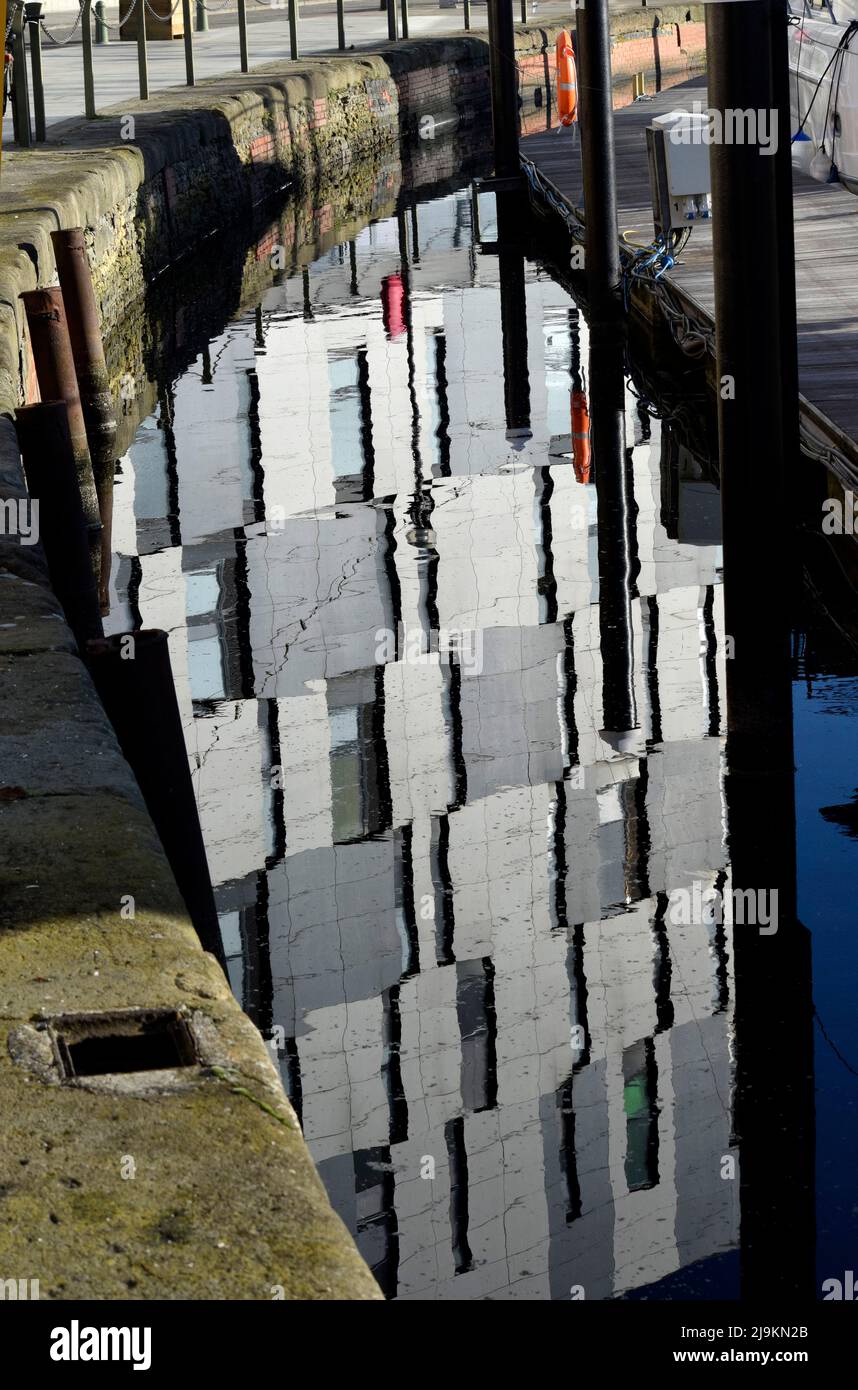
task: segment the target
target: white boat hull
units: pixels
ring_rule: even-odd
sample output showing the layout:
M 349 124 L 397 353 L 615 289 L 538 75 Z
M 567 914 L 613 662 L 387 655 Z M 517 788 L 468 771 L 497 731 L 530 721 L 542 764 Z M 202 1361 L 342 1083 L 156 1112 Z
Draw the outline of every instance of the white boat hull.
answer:
M 801 13 L 799 24 L 789 25 L 789 60 L 793 137 L 801 124 L 806 138 L 792 139 L 793 167 L 826 183 L 829 179 L 832 159 L 841 184 L 850 192 L 858 196 L 858 32 L 852 37 L 850 45 L 841 58 L 835 59 L 836 48 L 848 29 L 845 22 L 833 23 L 828 16 L 812 19 Z M 843 7 L 835 6 L 835 13 L 839 21 Z

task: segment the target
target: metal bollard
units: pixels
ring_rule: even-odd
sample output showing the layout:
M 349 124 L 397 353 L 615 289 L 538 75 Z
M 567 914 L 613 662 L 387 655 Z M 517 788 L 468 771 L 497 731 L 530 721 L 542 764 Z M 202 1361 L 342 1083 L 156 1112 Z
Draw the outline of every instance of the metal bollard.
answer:
M 197 32 L 207 32 L 209 28 L 208 13 L 203 0 L 196 0 L 196 28 Z
M 397 19 L 396 0 L 387 0 L 388 37 L 389 41 L 395 41 L 398 37 L 398 26 Z
M 289 20 L 290 42 L 290 56 L 293 61 L 299 57 L 297 25 L 298 17 L 298 0 L 289 0 Z
M 33 359 L 42 400 L 63 400 L 67 408 L 68 424 L 85 518 L 89 529 L 91 554 L 96 577 L 100 572 L 101 532 L 102 528 L 98 498 L 61 288 L 57 286 L 24 292 L 21 296 L 27 319 Z
M 104 0 L 95 0 L 94 8 L 95 22 L 95 41 L 96 45 L 105 45 L 110 43 L 108 27 L 105 16 L 104 7 Z
M 186 82 L 189 87 L 193 87 L 195 83 L 193 44 L 193 36 L 191 20 L 191 0 L 182 0 L 184 39 L 184 45 L 186 72 Z
M 337 20 L 338 42 L 338 49 L 342 51 L 346 48 L 345 39 L 344 16 L 344 0 L 337 0 Z
M 42 0 L 31 0 L 25 6 L 25 18 L 28 26 L 33 88 L 33 99 L 35 134 L 36 141 L 46 141 L 46 129 L 41 40 L 41 26 Z
M 406 40 L 409 36 L 409 27 L 408 0 L 400 0 L 401 20 L 401 37 Z
M 471 26 L 471 17 L 470 0 L 463 0 L 464 24 L 465 31 L 469 31 Z
M 94 119 L 96 115 L 94 88 L 93 47 L 91 20 L 91 8 L 92 0 L 84 0 L 81 19 L 81 33 L 83 64 L 85 117 L 89 119 Z
M 20 147 L 29 148 L 32 142 L 29 107 L 29 99 L 24 32 L 24 15 L 23 8 L 16 7 L 13 13 L 11 33 L 13 54 L 13 128 L 14 138 Z
M 528 21 L 527 4 L 527 0 L 521 0 L 521 22 L 525 25 Z
M 246 0 L 237 0 L 238 21 L 240 48 L 240 70 L 245 73 L 249 70 Z
M 138 73 L 139 77 L 139 94 L 141 100 L 148 100 L 149 95 L 148 76 L 148 65 L 146 39 L 146 0 L 136 0 L 140 7 L 137 30 Z

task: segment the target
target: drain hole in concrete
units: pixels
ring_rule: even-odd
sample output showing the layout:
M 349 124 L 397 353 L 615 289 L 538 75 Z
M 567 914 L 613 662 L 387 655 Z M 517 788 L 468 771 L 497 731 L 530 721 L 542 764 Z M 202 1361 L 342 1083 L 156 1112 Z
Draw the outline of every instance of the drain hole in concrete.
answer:
M 64 1075 L 68 1079 L 91 1076 L 134 1073 L 191 1066 L 198 1060 L 193 1037 L 184 1019 L 174 1012 L 148 1012 L 135 1015 L 95 1015 L 55 1021 L 57 1050 Z

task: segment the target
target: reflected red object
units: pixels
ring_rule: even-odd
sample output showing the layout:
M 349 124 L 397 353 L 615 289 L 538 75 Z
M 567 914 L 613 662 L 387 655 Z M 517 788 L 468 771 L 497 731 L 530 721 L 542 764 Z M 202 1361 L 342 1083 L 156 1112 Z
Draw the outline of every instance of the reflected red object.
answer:
M 573 463 L 576 478 L 579 483 L 587 483 L 590 479 L 590 419 L 586 395 L 583 390 L 573 389 L 571 393 L 571 428 Z
M 396 273 L 385 277 L 382 281 L 381 288 L 381 293 L 384 329 L 390 338 L 395 339 L 402 335 L 406 330 L 406 324 L 404 311 L 405 291 L 404 283 L 400 274 Z

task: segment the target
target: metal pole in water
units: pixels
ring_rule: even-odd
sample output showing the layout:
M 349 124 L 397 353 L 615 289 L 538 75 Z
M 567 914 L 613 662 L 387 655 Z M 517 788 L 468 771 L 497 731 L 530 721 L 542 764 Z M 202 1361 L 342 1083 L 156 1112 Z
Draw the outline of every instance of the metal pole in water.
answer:
M 518 75 L 516 66 L 512 0 L 487 0 L 490 62 L 490 75 L 495 175 L 499 178 L 520 177 L 518 98 Z
M 398 26 L 397 19 L 396 0 L 387 0 L 388 41 L 396 41 L 398 37 Z
M 525 266 L 521 237 L 520 201 L 518 193 L 498 191 L 497 196 L 499 285 L 506 425 L 506 438 L 518 449 L 532 435 L 529 376 Z
M 409 35 L 408 25 L 409 21 L 408 10 L 408 0 L 400 0 L 401 22 L 401 34 L 403 39 L 407 39 Z
M 142 630 L 89 642 L 84 655 L 98 693 L 116 733 L 121 748 L 134 773 L 196 931 L 204 948 L 225 964 L 220 931 L 170 661 L 167 634 L 161 630 Z
M 67 409 L 64 401 L 44 401 L 16 410 L 16 427 L 29 493 L 39 504 L 39 532 L 48 563 L 51 583 L 77 641 L 81 647 L 89 639 L 102 636 L 102 625 L 95 579 L 91 562 L 88 530 L 79 487 L 75 455 L 69 430 Z
M 585 219 L 586 223 L 585 264 L 588 286 L 590 323 L 613 322 L 619 317 L 622 305 L 615 165 L 610 32 L 608 0 L 589 0 L 576 10 L 577 33 L 578 89 L 581 96 L 580 115 Z
M 148 68 L 146 38 L 146 0 L 137 0 L 140 7 L 137 30 L 138 71 L 139 77 L 139 92 L 141 100 L 148 100 L 149 95 L 148 78 Z
M 246 0 L 237 0 L 238 22 L 240 46 L 240 70 L 246 73 L 249 69 L 247 23 Z
M 464 29 L 467 31 L 470 30 L 471 17 L 470 0 L 463 0 Z
M 521 0 L 520 13 L 521 23 L 526 24 L 528 19 L 527 8 L 527 0 Z
M 94 87 L 93 48 L 91 20 L 91 6 L 92 0 L 84 0 L 81 21 L 81 34 L 84 86 L 85 118 L 94 119 L 96 114 Z
M 184 47 L 186 74 L 186 85 L 193 88 L 195 81 L 193 43 L 193 36 L 191 20 L 191 0 L 182 0 L 183 13 Z
M 298 41 L 298 0 L 289 0 L 289 24 L 290 46 L 290 57 L 293 61 L 297 60 L 299 56 Z
M 717 141 L 710 146 L 725 624 L 727 639 L 727 807 L 733 893 L 779 895 L 775 931 L 765 931 L 734 915 L 735 1009 L 737 1088 L 734 1125 L 740 1147 L 741 1273 L 743 1300 L 815 1297 L 813 1015 L 808 934 L 796 915 L 794 771 L 790 650 L 794 483 L 799 444 L 789 112 L 784 7 L 781 0 L 747 0 L 741 4 L 710 4 L 705 11 L 710 106 L 725 132 L 727 113 L 749 112 L 777 117 L 778 153 L 764 152 L 759 139 Z M 748 234 L 760 248 L 760 255 L 748 255 Z M 782 1066 L 788 1051 L 793 1065 Z
M 28 25 L 33 91 L 35 138 L 38 143 L 46 140 L 46 125 L 41 42 L 41 26 L 42 0 L 31 0 L 25 6 L 25 17 Z
M 337 22 L 338 44 L 338 49 L 342 51 L 346 48 L 344 21 L 344 0 L 337 0 Z

